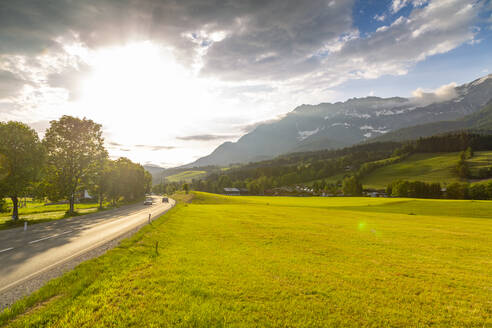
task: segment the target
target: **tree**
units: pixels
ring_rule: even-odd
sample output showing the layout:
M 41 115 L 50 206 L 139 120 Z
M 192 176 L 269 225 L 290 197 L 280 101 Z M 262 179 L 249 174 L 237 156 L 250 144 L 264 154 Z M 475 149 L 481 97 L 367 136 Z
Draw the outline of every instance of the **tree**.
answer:
M 12 199 L 13 207 L 12 216 L 13 220 L 18 220 L 18 197 L 24 196 L 31 184 L 38 179 L 43 166 L 44 158 L 44 150 L 36 132 L 32 129 L 23 123 L 11 121 L 7 123 L 0 123 L 0 152 L 2 160 L 2 167 L 4 172 L 2 180 L 0 180 L 0 191 Z
M 448 199 L 466 199 L 468 196 L 468 192 L 469 186 L 466 184 L 456 183 L 452 183 L 447 186 L 446 194 Z
M 74 209 L 75 195 L 79 188 L 82 180 L 83 182 L 94 170 L 97 159 L 101 158 L 105 152 L 102 134 L 101 125 L 87 119 L 81 119 L 69 116 L 63 116 L 57 121 L 50 121 L 51 126 L 47 131 L 45 136 L 44 143 L 47 151 L 49 180 L 52 194 L 61 197 L 65 197 L 69 200 L 70 206 L 69 213 L 73 215 Z
M 345 195 L 356 196 L 361 196 L 362 194 L 363 189 L 362 184 L 361 184 L 356 176 L 352 176 L 344 179 L 342 188 L 343 192 Z
M 100 158 L 96 161 L 94 171 L 88 178 L 87 184 L 90 194 L 98 197 L 99 207 L 102 210 L 104 199 L 108 194 L 110 188 L 111 180 L 111 171 L 110 160 L 108 160 L 106 153 L 102 153 Z
M 151 175 L 139 164 L 134 163 L 127 158 L 120 158 L 115 161 L 108 161 L 107 165 L 108 169 L 106 182 L 108 185 L 106 195 L 112 202 L 114 206 L 119 199 L 123 197 L 125 201 L 132 201 L 144 196 L 145 193 L 150 192 L 152 187 L 151 182 Z
M 187 195 L 189 192 L 189 185 L 188 183 L 184 183 L 183 185 L 183 189 Z

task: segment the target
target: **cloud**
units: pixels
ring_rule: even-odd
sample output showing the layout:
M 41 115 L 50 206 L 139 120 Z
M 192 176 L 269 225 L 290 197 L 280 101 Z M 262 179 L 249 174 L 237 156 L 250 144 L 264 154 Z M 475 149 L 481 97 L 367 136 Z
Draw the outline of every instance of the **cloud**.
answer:
M 149 145 L 140 144 L 132 146 L 128 145 L 124 145 L 117 142 L 109 142 L 108 144 L 109 148 L 113 148 L 118 149 L 122 151 L 131 151 L 131 149 L 135 149 L 135 148 L 139 149 L 143 149 L 152 151 L 169 150 L 177 148 L 173 146 L 170 146 Z
M 317 59 L 313 55 L 326 44 L 352 29 L 352 7 L 355 0 L 337 1 L 314 0 L 306 2 L 287 2 L 283 0 L 261 1 L 248 0 L 211 2 L 195 0 L 177 2 L 171 1 L 143 0 L 138 2 L 101 0 L 75 1 L 54 0 L 47 3 L 9 1 L 3 5 L 0 17 L 0 53 L 6 54 L 37 55 L 49 51 L 62 52 L 64 44 L 59 41 L 73 39 L 93 49 L 103 46 L 120 45 L 133 40 L 151 40 L 170 45 L 182 61 L 190 63 L 199 59 L 203 64 L 203 74 L 220 74 L 224 78 L 235 78 L 247 75 L 254 78 L 259 71 L 263 75 L 280 76 L 290 71 L 303 71 L 317 67 Z M 239 74 L 230 74 L 237 70 Z
M 39 133 L 40 134 L 44 135 L 45 131 L 50 127 L 50 121 L 48 120 L 40 120 L 42 121 L 37 121 L 29 123 L 29 126 Z
M 437 102 L 441 102 L 450 100 L 456 98 L 458 95 L 456 89 L 457 84 L 453 81 L 452 83 L 444 85 L 434 90 L 428 90 L 426 91 L 421 88 L 416 89 L 412 93 L 412 101 L 417 103 L 420 105 L 426 105 Z
M 339 39 L 341 35 L 347 34 L 352 31 L 352 13 L 353 1 L 341 1 L 333 2 L 331 6 L 325 1 L 313 1 L 303 2 L 267 1 L 264 5 L 244 15 L 237 16 L 225 39 L 211 45 L 203 59 L 204 66 L 202 72 L 206 75 L 218 75 L 225 79 L 280 79 L 310 72 L 320 67 L 321 59 L 319 53 L 323 51 L 325 45 L 332 43 Z
M 387 17 L 383 14 L 379 15 L 375 15 L 373 18 L 373 19 L 381 22 L 385 20 L 386 18 Z
M 390 9 L 392 13 L 396 13 L 410 4 L 414 7 L 419 7 L 423 6 L 429 2 L 429 0 L 393 0 L 391 4 Z
M 240 127 L 241 131 L 242 131 L 245 133 L 251 132 L 259 126 L 274 123 L 282 119 L 286 115 L 279 115 L 276 117 L 271 119 L 259 121 L 242 125 Z
M 20 54 L 32 58 L 43 53 L 66 53 L 66 43 L 75 42 L 84 47 L 94 49 L 104 46 L 119 45 L 138 40 L 149 40 L 169 46 L 181 62 L 198 66 L 201 74 L 227 80 L 243 81 L 247 80 L 278 81 L 285 83 L 318 83 L 328 87 L 340 84 L 349 79 L 373 78 L 386 74 L 405 74 L 411 65 L 432 55 L 446 52 L 474 39 L 475 33 L 471 29 L 485 3 L 472 0 L 431 1 L 427 0 L 392 0 L 390 11 L 395 13 L 411 4 L 413 9 L 408 18 L 403 17 L 371 34 L 361 38 L 352 21 L 353 0 L 337 1 L 314 0 L 305 2 L 287 2 L 283 0 L 259 1 L 254 0 L 213 2 L 194 0 L 176 2 L 172 1 L 142 0 L 137 2 L 101 0 L 74 1 L 54 0 L 46 3 L 8 1 L 3 7 L 0 16 L 0 54 Z M 51 86 L 68 88 L 72 98 L 77 97 L 77 84 L 89 70 L 80 62 L 49 74 L 47 80 Z
M 237 137 L 239 135 L 228 135 L 208 134 L 202 134 L 200 135 L 192 135 L 188 136 L 178 137 L 175 139 L 186 141 L 203 141 L 222 140 L 229 139 Z
M 354 39 L 345 43 L 338 53 L 327 57 L 325 62 L 328 66 L 323 73 L 325 82 L 334 81 L 338 83 L 343 80 L 362 78 L 368 79 L 380 77 L 385 74 L 398 75 L 406 74 L 412 65 L 429 57 L 438 54 L 445 53 L 475 39 L 476 32 L 472 28 L 483 4 L 470 1 L 454 0 L 429 2 L 427 6 L 420 8 L 415 8 L 408 17 L 401 16 L 391 24 L 380 28 L 367 37 Z
M 17 96 L 17 94 L 22 88 L 26 82 L 9 71 L 3 70 L 0 69 L 0 99 Z
M 70 100 L 75 100 L 79 98 L 80 94 L 80 84 L 82 79 L 87 78 L 90 74 L 91 70 L 90 66 L 82 62 L 78 62 L 77 67 L 68 66 L 65 70 L 57 73 L 53 73 L 48 75 L 48 82 L 49 86 L 59 88 L 63 88 L 69 91 L 70 95 Z
M 177 147 L 171 146 L 167 146 L 149 145 L 145 145 L 139 144 L 141 145 L 137 145 L 133 146 L 136 148 L 147 149 L 152 151 L 169 150 L 174 149 Z

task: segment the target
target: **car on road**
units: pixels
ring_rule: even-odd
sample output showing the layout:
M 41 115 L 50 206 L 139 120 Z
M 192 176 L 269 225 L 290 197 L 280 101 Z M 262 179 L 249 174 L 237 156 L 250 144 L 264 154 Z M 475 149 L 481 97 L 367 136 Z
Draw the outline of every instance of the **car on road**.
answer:
M 152 198 L 149 197 L 145 199 L 144 204 L 145 205 L 152 205 L 153 203 L 153 202 Z
M 163 197 L 162 200 L 163 203 L 168 203 L 169 202 L 168 197 Z

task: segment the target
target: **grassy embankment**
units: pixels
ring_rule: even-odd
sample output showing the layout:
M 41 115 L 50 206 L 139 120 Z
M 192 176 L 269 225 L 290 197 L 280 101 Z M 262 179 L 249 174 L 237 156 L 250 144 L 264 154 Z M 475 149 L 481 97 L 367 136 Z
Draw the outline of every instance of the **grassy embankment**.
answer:
M 12 327 L 78 327 L 174 326 L 178 327 L 265 326 L 315 327 L 338 326 L 404 327 L 433 325 L 443 327 L 487 327 L 492 325 L 492 201 L 417 200 L 413 199 L 248 197 L 229 197 L 197 193 L 192 203 L 181 204 L 105 255 L 81 264 L 74 270 L 55 280 L 0 315 L 0 323 Z

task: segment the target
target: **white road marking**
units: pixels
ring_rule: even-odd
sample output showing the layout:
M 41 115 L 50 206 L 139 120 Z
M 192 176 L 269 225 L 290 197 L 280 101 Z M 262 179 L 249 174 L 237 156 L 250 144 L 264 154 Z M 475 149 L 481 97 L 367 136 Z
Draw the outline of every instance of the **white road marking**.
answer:
M 0 250 L 0 253 L 8 251 L 13 249 L 15 248 L 11 247 L 9 248 L 5 248 L 7 249 Z
M 117 237 L 122 235 L 126 231 L 130 230 L 121 231 L 121 232 L 118 236 L 107 239 L 100 240 L 94 243 L 90 246 L 80 250 L 73 253 L 69 256 L 61 259 L 56 262 L 46 266 L 19 279 L 6 284 L 4 286 L 0 286 L 0 294 L 9 289 L 19 284 L 24 282 L 41 273 L 49 270 L 54 267 L 71 259 L 81 255 L 94 249 L 100 246 Z M 166 208 L 164 211 L 160 212 L 159 216 L 163 215 L 170 210 L 175 206 L 175 201 L 166 204 Z M 129 219 L 141 215 L 141 211 L 136 213 L 130 214 L 123 216 Z M 99 227 L 106 225 L 110 225 L 114 224 L 118 221 L 116 220 L 104 223 Z M 76 230 L 82 230 L 83 228 L 73 229 L 64 233 L 74 232 Z M 58 235 L 47 237 L 50 238 L 61 235 L 59 233 Z M 130 226 L 133 228 L 136 222 Z M 44 238 L 40 240 L 48 239 Z
M 58 234 L 42 238 L 37 240 L 31 241 L 28 243 L 31 244 L 36 243 L 44 240 L 56 237 L 72 232 L 72 230 L 71 230 L 69 231 L 68 231 Z

